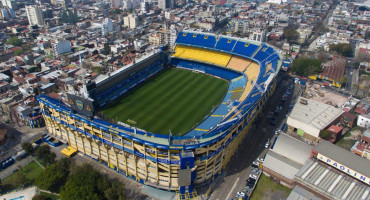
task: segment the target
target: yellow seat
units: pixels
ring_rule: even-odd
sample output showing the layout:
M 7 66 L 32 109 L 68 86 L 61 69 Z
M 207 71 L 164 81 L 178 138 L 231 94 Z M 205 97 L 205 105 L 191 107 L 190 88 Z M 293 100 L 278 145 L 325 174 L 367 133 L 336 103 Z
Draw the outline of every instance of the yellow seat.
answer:
M 225 67 L 228 63 L 231 57 L 231 55 L 227 53 L 220 52 L 201 48 L 195 47 L 185 46 L 181 45 L 177 45 L 175 50 L 175 54 L 172 56 L 176 57 L 194 60 L 200 61 Z
M 251 62 L 250 60 L 237 56 L 232 56 L 231 60 L 230 60 L 228 65 L 227 67 L 238 71 L 243 72 Z

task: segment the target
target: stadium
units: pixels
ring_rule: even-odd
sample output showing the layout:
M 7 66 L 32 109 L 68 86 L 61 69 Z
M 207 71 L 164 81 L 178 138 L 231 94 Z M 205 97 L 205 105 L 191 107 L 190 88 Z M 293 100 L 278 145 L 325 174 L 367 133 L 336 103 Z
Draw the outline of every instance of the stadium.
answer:
M 139 60 L 112 73 L 103 80 L 86 83 L 80 95 L 68 94 L 68 104 L 44 95 L 38 96 L 49 135 L 67 143 L 72 148 L 139 182 L 161 189 L 176 191 L 190 197 L 196 195 L 194 187 L 209 183 L 223 170 L 247 133 L 253 121 L 261 111 L 266 101 L 272 94 L 276 86 L 276 77 L 280 70 L 282 59 L 280 52 L 267 44 L 242 39 L 199 32 L 181 31 L 177 37 L 174 51 L 169 55 L 160 49 L 143 57 Z

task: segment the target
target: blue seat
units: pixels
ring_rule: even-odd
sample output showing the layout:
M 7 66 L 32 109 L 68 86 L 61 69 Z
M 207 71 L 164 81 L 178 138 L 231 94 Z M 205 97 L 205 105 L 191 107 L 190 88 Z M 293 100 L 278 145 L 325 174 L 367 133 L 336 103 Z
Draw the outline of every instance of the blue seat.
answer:
M 214 48 L 216 43 L 216 38 L 215 36 L 202 34 L 196 33 L 188 33 L 180 32 L 176 40 L 176 43 L 180 44 L 191 45 L 202 47 Z
M 251 57 L 258 48 L 259 46 L 252 44 L 248 44 L 245 42 L 238 41 L 235 46 L 233 52 L 238 54 L 248 56 L 246 57 Z
M 233 48 L 236 42 L 236 40 L 229 39 L 227 38 L 220 37 L 216 45 L 216 49 L 217 49 L 230 52 Z

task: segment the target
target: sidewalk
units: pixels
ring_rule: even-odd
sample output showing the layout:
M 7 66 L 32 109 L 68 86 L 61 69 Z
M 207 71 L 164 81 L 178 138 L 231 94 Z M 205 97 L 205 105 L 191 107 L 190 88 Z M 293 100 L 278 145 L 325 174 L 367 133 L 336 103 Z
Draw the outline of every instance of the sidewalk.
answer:
M 0 172 L 0 179 L 2 180 L 11 175 L 16 170 L 20 168 L 18 167 L 23 167 L 28 164 L 35 160 L 35 158 L 31 156 L 27 156 L 27 157 L 19 161 L 16 161 L 15 164 L 12 165 L 4 170 Z

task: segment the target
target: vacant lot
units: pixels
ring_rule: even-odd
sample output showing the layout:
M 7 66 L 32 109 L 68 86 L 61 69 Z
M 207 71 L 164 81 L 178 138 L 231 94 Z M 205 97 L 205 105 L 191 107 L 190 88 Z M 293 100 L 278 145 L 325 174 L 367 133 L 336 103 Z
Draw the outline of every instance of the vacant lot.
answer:
M 282 185 L 278 184 L 268 177 L 262 174 L 257 184 L 256 188 L 251 197 L 251 200 L 284 200 L 287 198 L 291 191 L 292 190 Z

